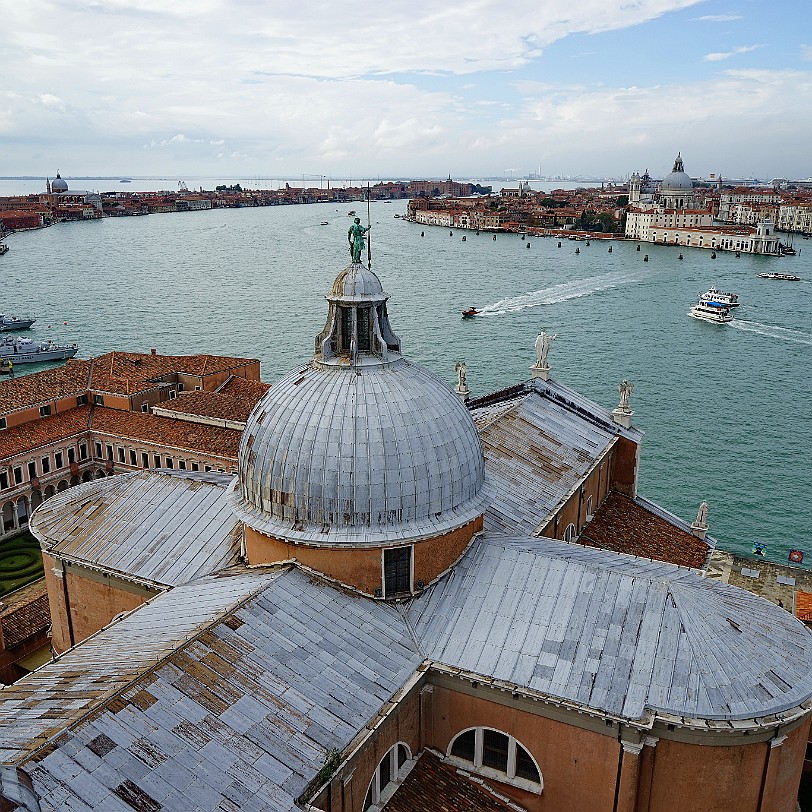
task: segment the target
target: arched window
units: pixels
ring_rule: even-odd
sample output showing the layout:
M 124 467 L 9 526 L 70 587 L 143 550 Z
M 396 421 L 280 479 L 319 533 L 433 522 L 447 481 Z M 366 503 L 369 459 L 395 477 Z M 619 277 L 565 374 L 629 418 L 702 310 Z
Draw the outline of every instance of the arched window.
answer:
M 539 794 L 543 788 L 542 776 L 536 762 L 527 750 L 513 736 L 490 728 L 479 727 L 466 730 L 458 734 L 450 743 L 447 756 L 449 761 L 477 773 Z
M 563 539 L 568 542 L 574 538 L 576 534 L 576 529 L 574 524 L 570 523 L 565 530 Z
M 396 789 L 408 773 L 411 766 L 411 756 L 409 748 L 405 743 L 399 742 L 388 751 L 377 767 L 369 785 L 362 808 L 364 812 L 373 812 L 382 808 L 394 793 Z

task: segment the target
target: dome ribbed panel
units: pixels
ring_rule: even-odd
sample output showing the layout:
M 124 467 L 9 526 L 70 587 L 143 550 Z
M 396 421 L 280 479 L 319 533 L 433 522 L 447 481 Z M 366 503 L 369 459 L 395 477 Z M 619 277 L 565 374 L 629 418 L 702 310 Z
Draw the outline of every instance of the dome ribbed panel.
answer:
M 437 535 L 465 524 L 483 513 L 485 501 L 483 455 L 479 437 L 466 407 L 445 383 L 427 370 L 401 359 L 393 363 L 361 367 L 359 375 L 354 368 L 314 365 L 292 373 L 273 385 L 251 414 L 244 431 L 239 456 L 239 485 L 232 501 L 237 513 L 252 527 L 269 535 L 327 545 L 392 542 Z

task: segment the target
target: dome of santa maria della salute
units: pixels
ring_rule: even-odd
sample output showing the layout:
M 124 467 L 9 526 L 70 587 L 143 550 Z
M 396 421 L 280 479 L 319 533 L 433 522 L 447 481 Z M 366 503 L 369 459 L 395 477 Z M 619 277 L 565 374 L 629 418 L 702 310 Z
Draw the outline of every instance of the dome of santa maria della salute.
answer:
M 232 494 L 232 506 L 239 517 L 251 528 L 264 535 L 290 542 L 329 547 L 388 545 L 439 537 L 480 519 L 486 507 L 484 459 L 480 439 L 466 405 L 438 376 L 401 356 L 400 341 L 389 325 L 386 295 L 376 274 L 355 262 L 338 274 L 327 297 L 329 314 L 324 330 L 317 336 L 313 360 L 274 383 L 253 410 L 243 433 L 239 454 L 239 477 Z

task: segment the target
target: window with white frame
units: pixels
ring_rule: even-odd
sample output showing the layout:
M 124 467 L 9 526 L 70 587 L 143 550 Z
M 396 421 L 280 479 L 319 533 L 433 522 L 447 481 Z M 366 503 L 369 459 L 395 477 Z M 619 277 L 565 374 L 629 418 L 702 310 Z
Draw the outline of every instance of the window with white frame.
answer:
M 592 495 L 588 496 L 586 505 L 587 521 L 591 520 L 594 514 L 593 511 L 593 499 Z
M 521 745 L 513 736 L 491 728 L 478 727 L 468 729 L 458 734 L 449 745 L 447 757 L 450 762 L 479 774 L 537 793 L 541 792 L 543 788 L 541 773 L 537 764 L 526 748 Z
M 568 542 L 574 538 L 576 534 L 576 529 L 574 524 L 570 523 L 566 528 L 564 534 L 563 539 Z
M 364 812 L 373 812 L 382 808 L 394 793 L 396 789 L 408 773 L 411 766 L 411 759 L 409 747 L 400 741 L 389 750 L 379 764 L 370 782 L 362 808 Z

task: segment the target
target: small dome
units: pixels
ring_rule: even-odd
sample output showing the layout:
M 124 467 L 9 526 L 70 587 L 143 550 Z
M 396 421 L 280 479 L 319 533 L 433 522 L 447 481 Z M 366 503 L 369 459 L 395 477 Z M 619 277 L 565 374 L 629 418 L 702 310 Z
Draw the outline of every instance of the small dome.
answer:
M 68 190 L 68 185 L 65 180 L 61 178 L 59 171 L 51 185 L 52 192 L 56 193 L 65 192 Z
M 671 173 L 664 178 L 660 185 L 660 192 L 671 191 L 692 191 L 694 187 L 693 182 L 688 174 L 684 172 L 683 162 L 680 155 L 678 154 Z
M 357 263 L 338 274 L 330 291 L 327 324 L 316 340 L 314 360 L 275 383 L 258 403 L 247 422 L 240 445 L 238 465 L 239 477 L 232 494 L 232 506 L 239 517 L 256 531 L 280 539 L 330 547 L 386 545 L 437 537 L 468 524 L 482 515 L 486 507 L 484 459 L 478 432 L 464 403 L 447 384 L 430 371 L 401 357 L 399 340 L 389 326 L 385 294 L 375 273 Z
M 331 291 L 326 297 L 329 301 L 340 302 L 356 302 L 364 300 L 375 301 L 385 301 L 387 297 L 383 290 L 380 280 L 371 270 L 360 264 L 352 264 L 339 273 L 334 282 Z

